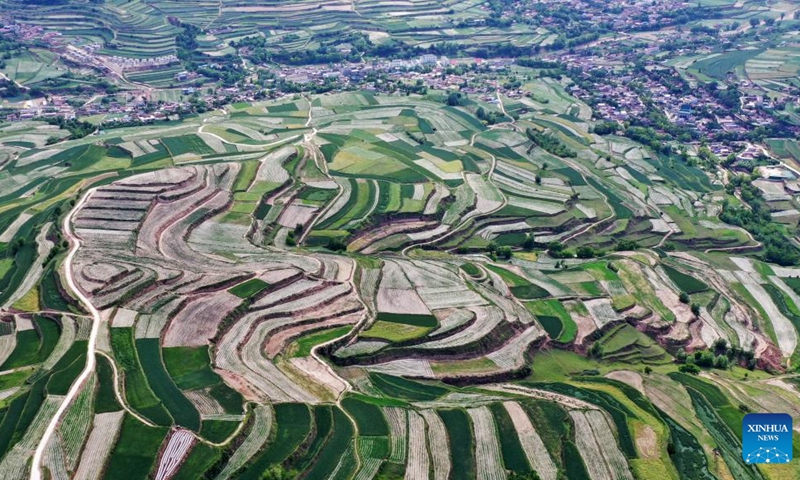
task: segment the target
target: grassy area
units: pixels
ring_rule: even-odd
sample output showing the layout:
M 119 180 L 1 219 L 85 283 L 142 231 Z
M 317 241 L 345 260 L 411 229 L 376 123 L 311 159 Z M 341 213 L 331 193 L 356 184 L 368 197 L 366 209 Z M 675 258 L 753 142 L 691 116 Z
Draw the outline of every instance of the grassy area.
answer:
M 125 396 L 131 407 L 158 425 L 168 426 L 173 424 L 173 420 L 161 401 L 151 390 L 139 360 L 133 339 L 133 330 L 129 328 L 111 328 L 111 343 L 114 356 L 124 375 Z
M 374 387 L 390 398 L 396 398 L 414 401 L 420 401 L 435 400 L 448 392 L 449 390 L 441 386 L 410 380 L 401 377 L 377 373 L 370 373 L 370 379 Z
M 561 302 L 557 300 L 540 300 L 525 303 L 526 308 L 536 317 L 550 337 L 559 341 L 567 343 L 573 341 L 577 334 L 577 326 Z
M 541 287 L 532 283 L 523 277 L 506 269 L 486 263 L 485 267 L 499 275 L 508 286 L 513 294 L 520 299 L 532 299 L 543 298 L 549 296 L 549 292 Z
M 258 278 L 254 278 L 233 287 L 228 290 L 231 294 L 235 295 L 241 298 L 248 298 L 260 292 L 269 287 L 269 284 Z
M 360 337 L 382 339 L 394 342 L 401 342 L 423 337 L 434 329 L 431 327 L 423 327 L 394 322 L 384 321 L 377 321 L 369 328 L 361 333 Z
M 192 390 L 207 389 L 210 395 L 216 399 L 227 413 L 240 414 L 243 410 L 243 399 L 240 393 L 234 390 L 224 383 L 219 375 L 212 370 L 208 347 L 171 347 L 161 349 L 167 371 L 179 389 Z
M 43 316 L 35 315 L 33 321 L 35 328 L 17 332 L 17 342 L 15 348 L 5 362 L 0 366 L 0 370 L 6 370 L 41 363 L 47 359 L 57 344 L 60 333 L 60 325 L 51 319 Z
M 348 396 L 342 400 L 341 405 L 354 419 L 358 428 L 359 435 L 370 436 L 389 436 L 389 428 L 386 420 L 380 408 L 374 404 L 370 403 L 359 398 Z
M 457 409 L 437 410 L 437 412 L 446 426 L 450 449 L 451 465 L 454 472 L 459 472 L 459 478 L 468 479 L 474 479 L 476 470 L 473 435 L 471 422 L 469 417 L 463 410 Z
M 151 390 L 162 403 L 177 424 L 197 432 L 200 428 L 200 415 L 196 408 L 183 394 L 171 379 L 161 359 L 159 339 L 155 338 L 136 339 L 135 343 L 139 359 Z
M 696 278 L 679 271 L 668 265 L 661 265 L 667 275 L 680 289 L 688 294 L 694 294 L 703 292 L 709 289 L 707 284 Z
M 306 357 L 310 355 L 313 348 L 314 347 L 340 337 L 344 335 L 351 330 L 351 326 L 342 326 L 311 333 L 303 336 L 293 342 L 286 350 L 288 356 L 293 357 Z
M 119 438 L 111 454 L 105 473 L 108 478 L 123 478 L 135 480 L 139 479 L 143 480 L 148 479 L 153 468 L 160 447 L 169 429 L 162 427 L 148 427 L 126 413 L 122 426 Z
M 312 419 L 309 408 L 304 404 L 284 403 L 274 405 L 275 411 L 276 433 L 273 441 L 258 455 L 249 463 L 239 475 L 242 480 L 261 480 L 265 471 L 274 466 L 283 463 L 311 433 Z

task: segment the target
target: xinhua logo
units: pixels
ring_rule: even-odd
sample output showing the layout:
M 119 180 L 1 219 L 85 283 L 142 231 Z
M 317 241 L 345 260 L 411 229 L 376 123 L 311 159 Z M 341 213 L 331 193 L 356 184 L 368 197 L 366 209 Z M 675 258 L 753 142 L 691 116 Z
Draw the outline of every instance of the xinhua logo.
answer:
M 765 463 L 789 463 L 792 459 L 792 417 L 787 414 L 764 414 L 752 413 L 746 415 L 743 420 L 742 456 L 745 462 L 750 464 Z

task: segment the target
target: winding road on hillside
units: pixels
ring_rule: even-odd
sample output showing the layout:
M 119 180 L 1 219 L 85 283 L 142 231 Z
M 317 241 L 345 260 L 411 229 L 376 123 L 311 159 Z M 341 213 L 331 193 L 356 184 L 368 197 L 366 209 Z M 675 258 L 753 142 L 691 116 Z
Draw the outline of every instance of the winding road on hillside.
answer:
M 74 382 L 46 429 L 34 453 L 31 469 L 31 480 L 42 480 L 41 464 L 43 456 L 49 442 L 66 410 L 78 395 L 85 382 L 94 371 L 96 362 L 95 352 L 100 320 L 100 313 L 75 283 L 72 265 L 74 257 L 81 246 L 81 241 L 72 231 L 72 220 L 76 212 L 80 210 L 97 188 L 92 188 L 86 193 L 65 218 L 63 222 L 63 231 L 69 240 L 71 247 L 64 261 L 63 265 L 67 287 L 73 292 L 80 303 L 85 307 L 92 317 L 92 326 L 88 342 L 88 348 L 86 364 L 83 370 Z

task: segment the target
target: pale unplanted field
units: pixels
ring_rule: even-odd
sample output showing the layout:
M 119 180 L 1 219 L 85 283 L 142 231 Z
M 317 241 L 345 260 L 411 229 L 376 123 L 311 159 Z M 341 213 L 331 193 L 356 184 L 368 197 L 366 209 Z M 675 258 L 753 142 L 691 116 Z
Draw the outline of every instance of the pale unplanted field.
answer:
M 476 470 L 478 480 L 505 480 L 507 477 L 503 464 L 497 430 L 492 414 L 487 406 L 468 409 L 467 411 L 472 420 L 474 429 Z
M 524 409 L 516 402 L 504 402 L 503 404 L 511 419 L 518 436 L 521 445 L 530 465 L 532 466 L 542 480 L 555 480 L 557 477 L 557 468 L 548 453 L 545 446 Z
M 81 457 L 78 468 L 75 474 L 75 479 L 86 480 L 100 478 L 106 459 L 114 446 L 124 417 L 124 411 L 102 413 L 94 415 L 94 423 Z
M 305 225 L 309 223 L 317 212 L 319 208 L 295 204 L 288 205 L 290 206 L 285 207 L 278 221 L 279 225 L 289 228 L 294 228 L 298 225 Z
M 377 300 L 377 307 L 380 312 L 424 315 L 430 313 L 427 307 L 418 294 L 415 289 L 405 289 L 385 288 L 382 284 L 378 291 Z
M 433 466 L 433 480 L 446 480 L 450 477 L 451 465 L 447 433 L 445 425 L 437 413 L 433 410 L 422 410 L 419 412 L 425 420 L 427 427 L 429 445 L 431 446 L 431 458 Z
M 574 410 L 569 412 L 575 426 L 575 432 L 576 444 L 589 474 L 592 479 L 605 480 L 633 480 L 626 459 L 619 449 L 611 427 L 602 412 L 598 410 L 584 411 Z
M 170 437 L 166 447 L 162 453 L 154 480 L 165 480 L 172 477 L 177 471 L 180 464 L 194 443 L 194 437 L 188 430 L 180 429 L 173 432 Z
M 425 421 L 421 415 L 413 411 L 408 411 L 409 434 L 408 451 L 408 459 L 405 476 L 405 480 L 428 480 L 430 463 L 426 434 L 426 426 Z M 433 448 L 440 448 L 436 446 Z
M 202 346 L 207 345 L 208 341 L 216 335 L 219 322 L 241 303 L 242 299 L 226 291 L 222 291 L 193 298 L 171 321 L 164 336 L 163 345 L 167 347 L 184 346 Z

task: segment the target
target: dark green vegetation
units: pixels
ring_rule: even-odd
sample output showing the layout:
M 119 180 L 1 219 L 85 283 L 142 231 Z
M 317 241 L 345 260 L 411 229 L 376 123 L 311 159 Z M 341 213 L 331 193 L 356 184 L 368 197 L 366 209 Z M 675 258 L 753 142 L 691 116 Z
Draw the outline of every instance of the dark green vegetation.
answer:
M 314 428 L 315 435 L 301 455 L 289 462 L 290 466 L 300 471 L 308 469 L 310 464 L 317 455 L 330 436 L 334 425 L 334 421 L 333 410 L 331 406 L 323 405 L 314 406 L 312 410 L 313 414 Z
M 376 318 L 380 321 L 423 327 L 433 328 L 439 326 L 435 316 L 431 315 L 413 314 L 405 314 L 393 313 L 379 312 Z
M 562 321 L 558 317 L 552 316 L 536 316 L 542 326 L 551 338 L 559 338 L 563 329 Z
M 245 468 L 240 477 L 244 480 L 259 480 L 264 471 L 274 466 L 282 464 L 289 456 L 293 454 L 310 433 L 312 425 L 312 419 L 309 408 L 304 404 L 283 403 L 274 406 L 275 410 L 276 434 L 268 446 Z
M 714 480 L 716 477 L 708 471 L 708 463 L 702 447 L 695 437 L 666 414 L 662 413 L 661 416 L 670 430 L 670 435 L 669 439 L 671 448 L 668 447 L 671 459 L 682 478 L 695 478 L 703 480 Z
M 266 282 L 257 278 L 253 278 L 230 289 L 229 292 L 241 298 L 248 298 L 260 292 L 269 286 Z
M 199 434 L 208 440 L 215 443 L 221 443 L 228 439 L 237 429 L 241 423 L 237 421 L 207 419 L 202 421 L 202 425 Z
M 514 273 L 509 270 L 490 264 L 484 266 L 501 277 L 503 281 L 507 283 L 512 293 L 519 299 L 535 299 L 548 297 L 549 293 L 543 288 Z
M 503 456 L 503 462 L 507 469 L 520 473 L 529 472 L 531 469 L 510 416 L 502 404 L 494 403 L 489 406 L 496 423 Z
M 663 265 L 663 268 L 669 277 L 680 289 L 688 294 L 693 294 L 703 292 L 708 290 L 708 285 L 698 279 L 679 271 L 668 265 Z
M 408 400 L 413 401 L 423 401 L 434 400 L 446 394 L 449 391 L 441 386 L 428 384 L 406 379 L 401 377 L 377 373 L 370 373 L 370 379 L 374 386 L 388 397 Z
M 111 454 L 105 473 L 108 478 L 145 479 L 149 478 L 149 473 L 153 468 L 160 447 L 169 429 L 162 427 L 147 427 L 133 417 L 126 414 L 123 421 L 119 438 Z
M 184 462 L 181 466 L 180 469 L 173 478 L 177 480 L 196 480 L 202 478 L 207 478 L 203 474 L 209 470 L 220 459 L 221 453 L 219 449 L 203 443 L 197 443 L 192 449 Z
M 347 397 L 342 402 L 342 407 L 354 418 L 357 425 L 359 434 L 366 436 L 387 436 L 390 432 L 384 416 L 380 408 L 376 405 L 354 397 Z
M 474 478 L 476 470 L 475 466 L 473 432 L 470 419 L 465 411 L 458 409 L 437 410 L 446 427 L 450 448 L 451 465 L 454 472 L 457 472 L 465 478 L 470 479 Z
M 630 430 L 628 426 L 628 418 L 638 418 L 635 413 L 614 397 L 606 392 L 577 387 L 566 383 L 530 383 L 531 387 L 543 389 L 552 391 L 590 402 L 599 406 L 609 413 L 616 427 L 619 437 L 620 450 L 629 458 L 637 458 L 637 453 Z
M 52 369 L 50 377 L 46 388 L 48 394 L 55 395 L 66 395 L 75 379 L 77 378 L 85 366 L 88 341 L 75 341 L 67 352 L 63 355 Z
M 211 367 L 208 348 L 204 347 L 171 347 L 161 349 L 165 365 L 170 376 L 178 388 L 186 390 L 208 389 L 209 394 L 217 400 L 227 413 L 238 414 L 242 413 L 243 400 L 241 395 L 224 383 L 217 373 L 213 371 Z
M 181 392 L 169 376 L 161 359 L 159 341 L 158 339 L 136 339 L 136 349 L 149 385 L 153 392 L 159 399 L 177 424 L 196 431 L 200 429 L 200 417 L 196 408 Z
M 39 315 L 35 315 L 33 319 L 34 329 L 25 330 L 17 333 L 17 342 L 15 347 L 11 354 L 3 364 L 0 369 L 5 370 L 42 363 L 48 358 L 57 344 L 60 333 L 60 325 L 52 319 Z
M 347 449 L 350 443 L 355 440 L 353 438 L 355 432 L 351 422 L 341 409 L 333 407 L 332 412 L 333 427 L 330 436 L 325 444 L 321 449 L 305 478 L 310 479 L 326 479 L 336 468 L 340 459 Z M 356 462 L 349 462 L 351 468 L 355 468 Z
M 167 426 L 172 425 L 173 420 L 163 403 L 153 392 L 148 384 L 146 376 L 137 354 L 133 339 L 133 328 L 111 328 L 111 343 L 116 361 L 124 373 L 125 385 L 125 395 L 131 407 L 150 420 L 159 425 Z
M 121 409 L 114 390 L 114 373 L 111 365 L 108 359 L 102 355 L 97 355 L 96 360 L 96 369 L 98 381 L 98 385 L 94 401 L 94 409 L 95 413 L 100 413 L 116 411 Z

